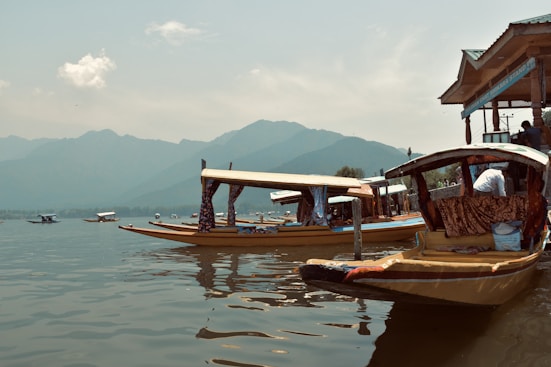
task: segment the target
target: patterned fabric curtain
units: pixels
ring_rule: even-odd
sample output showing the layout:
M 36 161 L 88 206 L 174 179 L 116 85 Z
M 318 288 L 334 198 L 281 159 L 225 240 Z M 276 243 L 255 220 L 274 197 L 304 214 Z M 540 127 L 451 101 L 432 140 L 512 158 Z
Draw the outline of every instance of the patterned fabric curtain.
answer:
M 525 196 L 515 196 L 506 197 L 490 196 L 467 197 L 469 196 L 447 198 L 437 200 L 436 203 L 442 217 L 447 235 L 451 237 L 457 236 L 474 235 L 480 235 L 491 231 L 491 224 L 501 222 L 519 220 L 525 222 L 527 215 L 527 201 Z
M 217 190 L 221 182 L 216 182 L 212 179 L 208 179 L 205 186 L 204 190 L 202 194 L 202 199 L 198 225 L 198 232 L 208 232 L 210 229 L 215 227 L 215 221 L 214 210 L 212 202 L 212 198 Z
M 313 225 L 327 225 L 326 207 L 327 195 L 327 186 L 321 187 L 310 187 L 310 192 L 314 200 L 314 206 L 313 210 L 311 214 L 311 221 Z
M 235 226 L 235 220 L 236 218 L 235 213 L 234 204 L 236 200 L 239 196 L 243 190 L 244 186 L 242 185 L 230 185 L 229 187 L 228 208 L 227 225 L 231 226 Z
M 527 173 L 528 199 L 528 219 L 525 224 L 524 229 L 525 239 L 532 238 L 536 241 L 539 240 L 539 235 L 544 226 L 547 215 L 547 206 L 548 204 L 546 198 L 540 193 L 543 191 L 544 185 L 541 175 L 537 173 L 533 167 L 529 167 Z

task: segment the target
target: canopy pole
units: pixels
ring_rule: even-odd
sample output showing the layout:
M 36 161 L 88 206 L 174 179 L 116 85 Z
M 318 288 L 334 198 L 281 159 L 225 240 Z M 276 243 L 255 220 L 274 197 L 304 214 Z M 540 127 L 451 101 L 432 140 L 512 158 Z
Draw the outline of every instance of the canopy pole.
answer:
M 353 223 L 354 225 L 354 260 L 361 260 L 362 254 L 362 239 L 361 224 L 362 220 L 361 209 L 361 202 L 359 198 L 354 198 L 352 201 Z

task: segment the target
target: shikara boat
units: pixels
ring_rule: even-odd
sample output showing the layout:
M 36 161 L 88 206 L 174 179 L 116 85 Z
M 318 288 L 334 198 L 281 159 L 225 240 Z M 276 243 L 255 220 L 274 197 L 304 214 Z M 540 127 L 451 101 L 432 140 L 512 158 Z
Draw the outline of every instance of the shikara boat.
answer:
M 546 225 L 549 169 L 549 159 L 547 155 L 531 148 L 515 144 L 501 143 L 482 143 L 451 149 L 417 158 L 386 172 L 386 178 L 393 178 L 409 174 L 417 187 L 420 207 L 428 229 L 416 233 L 416 244 L 414 248 L 378 259 L 339 261 L 328 259 L 310 259 L 298 268 L 303 280 L 335 291 L 340 283 L 343 287 L 370 287 L 448 302 L 477 305 L 499 305 L 508 301 L 528 286 L 547 242 L 549 233 Z M 479 196 L 475 194 L 469 168 L 474 165 L 508 162 L 508 172 L 506 176 L 507 196 Z M 463 191 L 461 196 L 435 199 L 427 188 L 423 173 L 458 163 L 461 168 Z M 520 228 L 506 232 L 498 232 L 495 226 L 520 222 Z M 516 251 L 504 251 L 505 247 Z
M 373 198 L 373 193 L 368 190 L 362 190 L 362 186 L 357 179 L 344 177 L 226 170 L 204 169 L 201 173 L 203 191 L 201 208 L 197 227 L 184 225 L 172 225 L 159 222 L 149 222 L 157 227 L 162 226 L 166 228 L 139 228 L 132 225 L 119 226 L 119 228 L 144 235 L 203 246 L 302 246 L 307 245 L 316 246 L 354 243 L 355 228 L 351 222 L 340 225 L 334 225 L 326 218 L 329 210 L 328 198 L 353 192 L 356 197 Z M 298 205 L 297 222 L 271 226 L 242 223 L 236 223 L 234 205 L 235 201 L 244 187 L 256 187 L 283 190 L 294 190 L 302 192 L 302 199 Z M 413 238 L 415 232 L 425 227 L 423 218 L 419 215 L 395 217 L 395 220 L 377 218 L 360 226 L 363 243 L 403 240 Z M 227 225 L 222 226 L 216 225 L 212 198 L 221 183 L 231 186 L 229 192 Z
M 28 222 L 38 224 L 45 224 L 56 223 L 61 222 L 57 219 L 57 215 L 53 213 L 49 213 L 51 214 L 38 214 L 39 220 L 28 220 Z
M 97 222 L 101 223 L 106 222 L 116 222 L 120 220 L 117 216 L 116 218 L 116 212 L 112 211 L 108 212 L 102 212 L 96 213 L 96 218 L 90 218 L 84 219 L 84 221 L 89 222 Z

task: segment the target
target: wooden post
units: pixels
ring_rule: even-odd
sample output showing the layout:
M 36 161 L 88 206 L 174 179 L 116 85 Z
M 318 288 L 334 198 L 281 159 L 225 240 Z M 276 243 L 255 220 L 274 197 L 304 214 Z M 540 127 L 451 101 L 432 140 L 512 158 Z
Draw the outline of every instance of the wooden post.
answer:
M 354 227 L 354 260 L 361 260 L 362 248 L 362 239 L 361 224 L 362 220 L 361 209 L 361 202 L 359 198 L 354 198 L 352 202 L 353 221 Z

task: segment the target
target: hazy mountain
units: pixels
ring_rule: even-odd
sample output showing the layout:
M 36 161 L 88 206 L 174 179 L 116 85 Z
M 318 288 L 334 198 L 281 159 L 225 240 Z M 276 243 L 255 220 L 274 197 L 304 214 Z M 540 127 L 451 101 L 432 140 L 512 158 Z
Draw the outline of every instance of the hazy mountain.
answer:
M 223 135 L 224 139 L 215 139 L 205 148 L 176 163 L 140 185 L 126 192 L 121 198 L 123 203 L 133 202 L 137 199 L 144 205 L 153 205 L 157 202 L 167 206 L 173 198 L 179 198 L 186 203 L 190 200 L 197 200 L 201 190 L 199 178 L 202 159 L 206 160 L 208 168 L 228 169 L 231 162 L 233 169 L 240 170 L 273 171 L 273 167 L 279 166 L 295 156 L 320 149 L 344 138 L 341 134 L 326 131 L 310 130 L 296 123 L 280 122 L 272 122 L 260 120 L 239 130 Z M 189 185 L 194 183 L 199 186 L 194 190 L 185 190 L 189 186 L 181 183 L 191 178 Z
M 15 137 L 0 138 L 1 152 L 10 151 L 0 161 L 0 208 L 5 209 L 49 209 L 106 207 L 121 206 L 155 206 L 198 205 L 200 198 L 200 161 L 205 159 L 209 168 L 228 168 L 231 161 L 233 169 L 301 173 L 333 174 L 344 165 L 363 169 L 366 175 L 378 174 L 380 168 L 387 169 L 407 160 L 407 155 L 395 148 L 375 142 L 349 137 L 333 132 L 306 128 L 295 122 L 259 120 L 239 130 L 224 133 L 210 142 L 183 140 L 178 144 L 157 140 L 139 139 L 128 135 L 120 136 L 110 130 L 92 131 L 73 139 L 46 139 L 28 140 Z
M 0 138 L 0 161 L 4 161 L 24 158 L 28 154 L 37 148 L 49 142 L 55 141 L 57 139 L 45 139 L 47 138 L 30 140 L 15 136 L 11 135 L 6 138 Z
M 61 139 L 42 144 L 22 159 L 0 162 L 0 202 L 3 208 L 10 209 L 57 208 L 111 205 L 117 202 L 120 195 L 138 182 L 147 180 L 186 155 L 199 148 L 196 144 L 177 144 L 154 140 L 144 140 L 129 136 L 119 136 L 109 130 L 90 132 L 76 139 Z

